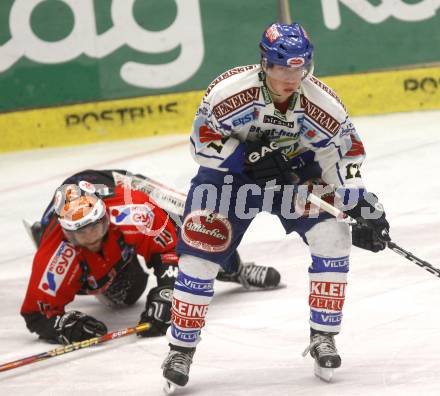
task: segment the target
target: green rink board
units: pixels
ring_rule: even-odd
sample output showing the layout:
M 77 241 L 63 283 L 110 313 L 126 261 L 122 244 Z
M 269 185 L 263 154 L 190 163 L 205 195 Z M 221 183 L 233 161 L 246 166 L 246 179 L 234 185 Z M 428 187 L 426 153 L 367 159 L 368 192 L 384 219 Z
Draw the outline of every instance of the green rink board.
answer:
M 277 19 L 277 0 L 193 0 L 129 1 L 95 0 L 67 3 L 61 0 L 0 0 L 0 85 L 2 94 L 0 112 L 110 100 L 203 90 L 217 75 L 234 66 L 259 62 L 258 42 L 265 26 Z M 292 17 L 304 25 L 315 46 L 315 75 L 320 76 L 342 75 L 440 62 L 440 3 L 435 1 L 407 0 L 289 0 Z

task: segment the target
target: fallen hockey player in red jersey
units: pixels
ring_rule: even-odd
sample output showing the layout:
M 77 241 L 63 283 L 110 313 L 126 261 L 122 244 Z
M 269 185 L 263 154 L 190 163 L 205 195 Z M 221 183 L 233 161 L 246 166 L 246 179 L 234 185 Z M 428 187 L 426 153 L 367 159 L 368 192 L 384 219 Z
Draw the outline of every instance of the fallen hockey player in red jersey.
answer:
M 65 308 L 79 295 L 92 295 L 107 306 L 114 307 L 129 306 L 137 302 L 147 288 L 148 276 L 137 257 L 142 255 L 148 268 L 153 270 L 157 285 L 149 291 L 144 308 L 140 316 L 140 322 L 151 324 L 150 328 L 139 335 L 147 337 L 164 335 L 171 321 L 171 300 L 173 287 L 177 274 L 178 258 L 175 251 L 178 214 L 163 210 L 149 195 L 142 175 L 130 176 L 126 170 L 112 171 L 85 170 L 68 178 L 58 189 L 40 221 L 32 225 L 32 235 L 37 246 L 28 287 L 21 311 L 29 330 L 38 334 L 40 338 L 54 343 L 69 344 L 105 334 L 108 329 L 103 322 L 85 313 Z M 272 288 L 280 283 L 280 275 L 274 268 L 242 263 L 237 252 L 231 258 L 233 271 L 219 273 L 218 280 L 239 283 L 246 287 Z

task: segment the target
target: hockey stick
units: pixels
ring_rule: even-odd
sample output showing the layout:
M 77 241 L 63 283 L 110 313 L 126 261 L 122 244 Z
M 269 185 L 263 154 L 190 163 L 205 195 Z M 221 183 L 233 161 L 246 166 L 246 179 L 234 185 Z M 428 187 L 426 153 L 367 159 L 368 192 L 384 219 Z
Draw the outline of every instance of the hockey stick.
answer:
M 182 216 L 185 203 L 186 195 L 176 191 L 150 178 L 146 177 L 143 179 L 137 176 L 130 176 L 136 181 L 142 185 L 143 189 L 152 196 L 161 207 L 178 216 Z M 357 223 L 356 220 L 347 215 L 339 209 L 318 197 L 317 195 L 307 192 L 307 199 L 313 204 L 321 208 L 338 219 L 353 225 Z M 440 269 L 436 268 L 426 261 L 422 260 L 410 252 L 405 250 L 394 242 L 387 242 L 387 247 L 396 253 L 404 257 L 434 275 L 440 278 Z M 125 175 L 118 174 L 121 178 Z
M 130 176 L 142 184 L 147 193 L 152 194 L 157 203 L 162 206 L 163 204 L 170 211 L 178 216 L 182 216 L 186 195 L 175 191 L 164 185 L 148 177 L 142 179 L 136 176 Z M 313 204 L 321 208 L 338 219 L 353 225 L 357 223 L 356 220 L 347 215 L 339 209 L 318 197 L 318 196 L 310 192 L 306 192 L 308 200 Z M 440 278 L 440 269 L 436 268 L 429 263 L 419 258 L 410 252 L 407 251 L 395 243 L 391 241 L 387 243 L 387 247 L 393 251 L 411 261 L 422 268 Z M 119 176 L 124 177 L 124 175 L 118 174 Z M 294 191 L 298 192 L 297 187 Z M 300 193 L 304 194 L 305 190 Z
M 140 176 L 132 174 L 123 174 L 113 170 L 112 174 L 115 184 L 120 185 L 145 192 L 163 209 L 167 212 L 175 223 L 181 228 L 182 222 L 181 217 L 184 212 L 186 198 L 186 194 L 174 190 L 155 180 L 145 176 Z M 26 232 L 36 248 L 39 247 L 32 234 L 32 225 L 27 219 L 21 219 Z
M 391 241 L 387 243 L 388 248 L 400 255 L 411 261 L 420 267 L 424 269 L 434 275 L 438 277 L 440 277 L 440 269 L 436 268 L 426 261 L 422 260 L 411 253 L 412 252 L 407 251 L 398 245 Z
M 404 257 L 434 275 L 440 278 L 440 269 L 436 268 L 426 261 L 420 259 L 410 252 L 404 249 L 395 243 L 391 241 L 387 242 L 387 247 L 396 253 Z M 310 202 L 319 207 L 320 207 L 328 213 L 350 224 L 357 224 L 356 220 L 345 214 L 341 210 L 326 202 L 321 199 L 317 196 L 312 193 L 308 193 L 307 198 Z M 382 236 L 388 236 L 387 232 Z
M 87 348 L 99 344 L 130 335 L 139 333 L 149 329 L 152 325 L 148 323 L 144 323 L 136 326 L 110 332 L 102 336 L 93 338 L 79 342 L 75 342 L 69 345 L 61 346 L 49 351 L 37 354 L 0 365 L 0 372 L 9 370 L 44 360 L 61 355 L 81 349 Z
M 129 174 L 125 175 L 115 171 L 112 173 L 114 181 L 116 185 L 121 185 L 145 192 L 163 209 L 167 212 L 179 227 L 182 225 L 180 217 L 183 216 L 186 198 L 186 194 L 176 191 L 161 183 L 155 180 L 145 176 L 131 175 Z
M 286 24 L 290 24 L 292 23 L 292 19 L 291 17 L 289 4 L 288 0 L 278 0 L 278 18 L 279 22 Z

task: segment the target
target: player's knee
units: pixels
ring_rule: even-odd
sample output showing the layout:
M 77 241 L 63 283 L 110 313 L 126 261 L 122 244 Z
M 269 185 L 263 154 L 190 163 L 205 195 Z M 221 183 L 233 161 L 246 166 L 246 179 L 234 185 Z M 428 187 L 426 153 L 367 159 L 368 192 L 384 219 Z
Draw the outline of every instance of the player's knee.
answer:
M 213 279 L 216 277 L 220 267 L 219 265 L 211 261 L 194 256 L 183 254 L 179 260 L 179 271 L 187 275 L 195 278 L 204 279 Z
M 317 224 L 306 233 L 306 237 L 312 254 L 323 257 L 341 257 L 350 255 L 351 245 L 351 237 L 349 227 L 346 223 L 339 222 L 335 219 L 328 219 Z
M 148 280 L 148 274 L 144 271 L 136 257 L 134 257 L 116 276 L 108 288 L 102 295 L 98 295 L 98 300 L 106 305 L 115 307 L 120 307 L 133 305 L 142 295 L 146 288 Z
M 132 305 L 138 301 L 146 289 L 147 284 L 148 280 L 148 275 L 140 268 L 143 272 L 137 271 L 131 279 L 130 287 L 128 288 L 126 297 L 124 300 L 124 305 Z

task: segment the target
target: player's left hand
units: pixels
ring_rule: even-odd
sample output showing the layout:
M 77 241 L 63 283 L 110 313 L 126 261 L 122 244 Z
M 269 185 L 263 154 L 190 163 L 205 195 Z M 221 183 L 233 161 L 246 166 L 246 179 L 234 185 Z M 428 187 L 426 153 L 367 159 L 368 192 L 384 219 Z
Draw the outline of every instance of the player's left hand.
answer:
M 255 182 L 259 186 L 264 187 L 266 183 L 272 180 L 275 180 L 277 185 L 294 184 L 294 175 L 288 159 L 286 156 L 281 150 L 276 142 L 270 141 L 264 134 L 259 141 L 247 142 L 246 160 L 244 166 L 244 170 Z
M 390 225 L 386 219 L 385 212 L 382 205 L 378 201 L 377 196 L 371 193 L 368 193 L 368 200 L 364 198 L 360 199 L 356 206 L 353 208 L 344 212 L 346 213 L 357 221 L 357 224 L 352 227 L 352 241 L 353 245 L 370 251 L 377 252 L 386 248 L 387 242 L 391 241 L 389 234 Z
M 107 326 L 102 322 L 89 315 L 87 315 L 79 311 L 69 311 L 56 317 L 54 324 L 55 334 L 56 332 L 57 341 L 62 344 L 67 345 L 74 342 L 78 342 L 101 336 L 107 333 Z
M 149 323 L 152 325 L 148 330 L 138 333 L 139 336 L 144 337 L 152 337 L 165 335 L 168 328 L 171 323 L 171 319 L 172 295 L 173 291 L 170 286 L 161 286 L 151 289 L 148 295 L 145 310 L 141 313 L 140 323 Z

